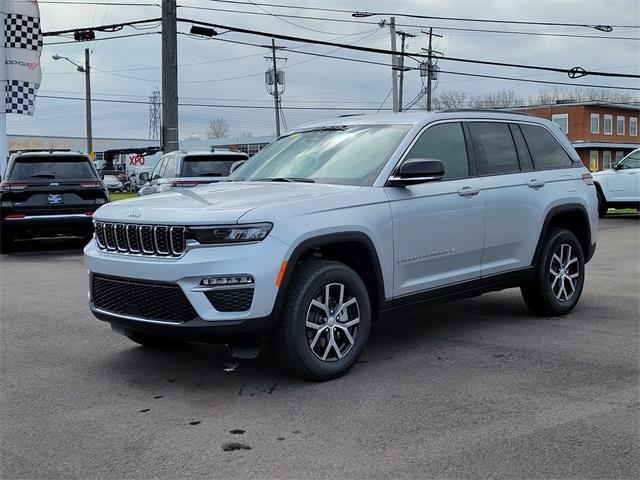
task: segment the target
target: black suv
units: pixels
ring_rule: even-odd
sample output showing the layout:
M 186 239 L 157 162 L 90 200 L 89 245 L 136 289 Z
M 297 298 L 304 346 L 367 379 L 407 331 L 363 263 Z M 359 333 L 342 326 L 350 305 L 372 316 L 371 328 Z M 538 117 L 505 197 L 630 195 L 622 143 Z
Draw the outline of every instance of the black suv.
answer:
M 72 234 L 84 236 L 88 239 L 92 236 L 92 215 L 95 210 L 109 201 L 109 195 L 101 180 L 95 167 L 87 155 L 73 152 L 31 152 L 14 154 L 7 165 L 5 177 L 0 185 L 0 245 L 4 250 L 10 246 L 14 238 L 62 234 Z

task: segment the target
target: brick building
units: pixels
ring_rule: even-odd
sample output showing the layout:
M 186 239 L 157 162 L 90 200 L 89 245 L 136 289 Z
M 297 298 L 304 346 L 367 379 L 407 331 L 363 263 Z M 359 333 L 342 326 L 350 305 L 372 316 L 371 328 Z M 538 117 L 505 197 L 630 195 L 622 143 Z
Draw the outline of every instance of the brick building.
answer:
M 552 105 L 545 105 L 517 108 L 513 110 L 545 118 L 556 123 L 568 137 L 585 165 L 593 171 L 609 168 L 614 163 L 633 150 L 640 147 L 640 138 L 638 134 L 638 118 L 640 114 L 640 105 L 617 104 L 597 101 L 568 103 L 561 101 Z

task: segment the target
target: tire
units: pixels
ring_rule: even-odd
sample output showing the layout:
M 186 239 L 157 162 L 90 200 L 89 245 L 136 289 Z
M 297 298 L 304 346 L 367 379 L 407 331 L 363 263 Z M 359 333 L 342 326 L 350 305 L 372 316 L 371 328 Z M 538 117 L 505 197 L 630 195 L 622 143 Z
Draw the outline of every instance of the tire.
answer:
M 569 230 L 558 228 L 550 231 L 545 240 L 538 260 L 533 282 L 521 288 L 522 296 L 528 308 L 536 314 L 542 316 L 555 316 L 567 314 L 575 307 L 582 293 L 585 276 L 585 266 L 583 250 L 576 236 Z
M 607 203 L 605 198 L 603 194 L 600 189 L 597 190 L 598 204 L 598 212 L 599 218 L 603 218 L 606 216 L 608 209 Z
M 10 233 L 3 228 L 0 232 L 0 253 L 7 253 L 12 251 L 14 244 L 13 239 Z
M 348 372 L 355 364 L 367 342 L 371 323 L 371 308 L 367 290 L 362 280 L 355 271 L 342 263 L 323 260 L 312 260 L 297 267 L 288 289 L 279 324 L 270 341 L 274 359 L 278 366 L 285 374 L 306 380 L 323 381 L 337 378 Z M 336 312 L 340 299 L 342 291 L 342 302 L 346 307 Z
M 138 332 L 134 332 L 130 331 L 125 334 L 129 339 L 138 344 L 149 348 L 160 349 L 167 349 L 179 347 L 185 343 L 182 340 L 146 334 Z

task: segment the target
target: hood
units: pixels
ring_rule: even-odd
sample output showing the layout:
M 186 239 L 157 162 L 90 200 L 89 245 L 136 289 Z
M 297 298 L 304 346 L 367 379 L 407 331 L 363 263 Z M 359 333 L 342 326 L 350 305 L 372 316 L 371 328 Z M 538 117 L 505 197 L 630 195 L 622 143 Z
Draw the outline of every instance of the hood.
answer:
M 191 189 L 175 190 L 106 204 L 94 214 L 94 218 L 105 221 L 112 221 L 136 223 L 162 223 L 178 225 L 216 224 L 235 223 L 244 215 L 254 209 L 287 204 L 287 208 L 297 202 L 321 200 L 325 201 L 328 197 L 349 194 L 362 187 L 305 183 L 255 182 L 221 182 Z
M 594 178 L 606 176 L 615 173 L 615 170 L 614 170 L 610 168 L 609 169 L 601 170 L 602 171 L 593 172 L 592 175 Z

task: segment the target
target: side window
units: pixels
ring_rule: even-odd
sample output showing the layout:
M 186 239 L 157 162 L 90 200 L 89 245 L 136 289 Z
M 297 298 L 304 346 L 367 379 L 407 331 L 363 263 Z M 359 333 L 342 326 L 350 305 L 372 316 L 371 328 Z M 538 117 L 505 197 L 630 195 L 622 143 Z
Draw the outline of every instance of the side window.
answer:
M 408 153 L 406 159 L 419 158 L 424 158 L 441 160 L 444 165 L 445 172 L 443 180 L 448 180 L 469 177 L 469 169 L 468 158 L 464 134 L 461 123 L 445 123 L 430 127 L 423 133 Z
M 519 161 L 521 170 L 524 171 L 530 171 L 535 170 L 532 161 L 531 156 L 519 126 L 516 124 L 510 124 L 510 129 L 515 143 Z
M 166 158 L 162 158 L 155 167 L 152 173 L 151 178 L 152 180 L 156 180 L 162 177 L 160 173 L 166 163 L 167 159 Z
M 175 158 L 173 157 L 169 157 L 163 170 L 160 175 L 164 178 L 170 178 L 175 176 Z
M 539 126 L 522 124 L 521 128 L 530 151 L 533 158 L 533 162 L 537 170 L 542 170 L 560 168 L 567 168 L 575 165 L 567 153 L 552 134 L 544 128 Z
M 630 155 L 621 163 L 619 168 L 622 169 L 639 169 L 640 167 L 640 152 L 637 152 Z
M 506 123 L 482 122 L 471 122 L 469 126 L 476 154 L 476 160 L 479 175 L 487 175 L 519 172 L 520 169 L 513 139 L 509 127 Z

